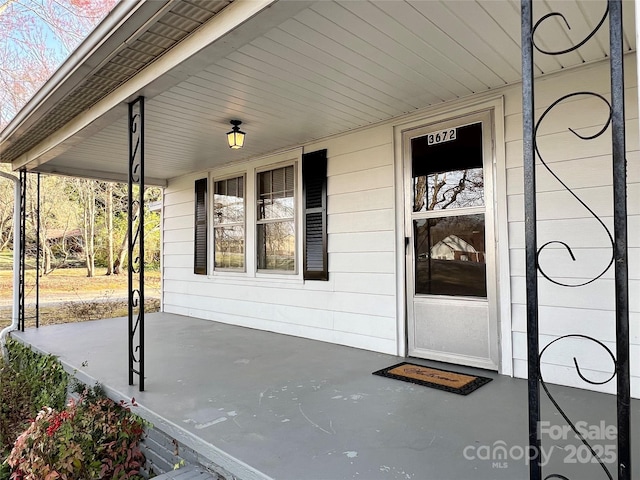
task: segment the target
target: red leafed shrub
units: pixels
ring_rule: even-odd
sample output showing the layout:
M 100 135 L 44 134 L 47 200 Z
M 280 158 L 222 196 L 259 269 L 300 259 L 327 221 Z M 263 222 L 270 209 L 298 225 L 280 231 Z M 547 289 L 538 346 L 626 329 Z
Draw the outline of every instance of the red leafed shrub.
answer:
M 100 393 L 98 389 L 84 390 L 78 402 L 71 401 L 63 411 L 57 411 L 47 407 L 41 410 L 29 426 L 17 439 L 7 461 L 12 470 L 11 480 L 41 480 L 128 479 L 140 479 L 139 471 L 145 460 L 138 446 L 143 434 L 143 421 L 132 413 L 126 403 L 117 404 Z

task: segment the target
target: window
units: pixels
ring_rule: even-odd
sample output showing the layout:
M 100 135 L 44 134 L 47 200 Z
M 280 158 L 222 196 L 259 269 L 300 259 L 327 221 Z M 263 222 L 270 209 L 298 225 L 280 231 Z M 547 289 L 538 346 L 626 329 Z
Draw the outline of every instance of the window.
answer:
M 303 280 L 328 280 L 327 227 L 327 150 L 319 150 L 302 154 L 299 165 L 289 153 L 272 162 L 271 167 L 250 165 L 245 172 L 212 178 L 207 188 L 207 179 L 196 180 L 196 225 L 195 229 L 196 273 L 203 274 L 215 272 L 245 272 L 252 276 L 256 273 L 300 274 Z M 257 209 L 247 211 L 247 203 Z M 207 263 L 207 256 L 212 251 L 212 258 Z M 254 178 L 246 176 L 255 174 Z
M 429 134 L 411 138 L 413 198 L 413 236 L 415 244 L 415 295 L 447 295 L 454 296 L 487 297 L 485 251 L 485 213 L 483 161 L 483 139 L 482 122 L 455 128 L 456 136 L 452 141 L 432 143 Z
M 292 165 L 258 173 L 257 180 L 257 266 L 259 270 L 294 272 L 295 268 L 295 187 L 295 171 Z
M 240 176 L 214 182 L 213 209 L 214 241 L 214 269 L 238 270 L 243 271 L 245 267 L 245 210 L 244 177 Z

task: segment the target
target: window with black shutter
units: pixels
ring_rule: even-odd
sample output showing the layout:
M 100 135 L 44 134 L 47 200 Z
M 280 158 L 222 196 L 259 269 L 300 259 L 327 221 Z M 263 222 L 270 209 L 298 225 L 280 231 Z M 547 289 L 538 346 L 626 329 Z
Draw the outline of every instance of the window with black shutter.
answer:
M 286 272 L 291 273 L 296 271 L 295 256 L 295 169 L 293 165 L 289 165 L 257 173 L 257 221 L 256 228 L 257 256 L 257 264 L 258 270 L 269 270 L 273 272 Z
M 194 234 L 194 274 L 206 275 L 207 271 L 207 179 L 203 178 L 195 181 L 195 211 Z
M 327 150 L 320 150 L 302 155 L 303 205 L 304 209 L 303 216 L 304 229 L 303 248 L 303 276 L 305 280 L 328 280 L 327 228 Z

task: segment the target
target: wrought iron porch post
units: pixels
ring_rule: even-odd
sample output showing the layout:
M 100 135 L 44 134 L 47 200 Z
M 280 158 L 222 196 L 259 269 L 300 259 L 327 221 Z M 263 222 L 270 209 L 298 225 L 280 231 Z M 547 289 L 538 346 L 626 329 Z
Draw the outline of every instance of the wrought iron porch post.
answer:
M 614 370 L 610 377 L 603 381 L 590 380 L 582 374 L 577 358 L 573 359 L 578 376 L 589 385 L 604 385 L 616 377 L 617 389 L 617 480 L 631 480 L 631 448 L 629 318 L 626 159 L 625 131 L 622 0 L 608 0 L 604 14 L 598 24 L 582 41 L 566 49 L 554 50 L 536 44 L 535 32 L 539 25 L 549 18 L 561 19 L 566 28 L 571 28 L 568 19 L 560 12 L 552 12 L 543 16 L 533 25 L 532 0 L 521 0 L 523 87 L 523 124 L 525 204 L 526 266 L 529 410 L 529 450 L 535 457 L 530 459 L 530 479 L 542 480 L 540 417 L 540 387 L 576 435 L 591 453 L 593 463 L 597 463 L 609 480 L 613 477 L 601 455 L 597 454 L 552 395 L 546 384 L 540 365 L 543 354 L 554 343 L 569 338 L 593 343 L 603 349 L 612 359 Z M 611 124 L 613 185 L 613 235 L 602 220 L 553 170 L 540 153 L 537 143 L 536 132 L 544 118 L 561 102 L 580 96 L 598 99 L 608 107 L 609 116 L 600 131 L 591 135 L 582 135 L 569 128 L 578 139 L 587 141 L 601 136 Z M 540 163 L 593 218 L 605 231 L 611 242 L 611 260 L 601 273 L 585 281 L 570 283 L 553 278 L 544 271 L 539 262 L 540 252 L 551 243 L 564 247 L 572 259 L 576 260 L 571 248 L 567 243 L 557 240 L 550 241 L 541 246 L 537 246 L 535 162 L 538 158 Z M 538 272 L 550 283 L 563 287 L 582 287 L 598 280 L 610 269 L 614 265 L 616 336 L 616 355 L 602 341 L 580 333 L 572 333 L 561 336 L 550 342 L 540 352 L 538 324 Z M 535 118 L 533 60 L 534 49 L 544 55 L 562 55 L 576 50 L 589 41 L 605 23 L 609 15 L 611 100 L 596 92 L 582 91 L 565 94 L 550 104 L 537 120 Z M 557 474 L 548 474 L 545 479 L 568 477 Z
M 534 452 L 540 452 L 541 443 L 539 435 L 540 407 L 540 392 L 538 312 L 537 253 L 537 231 L 536 192 L 534 134 L 534 91 L 533 48 L 532 29 L 533 23 L 532 0 L 521 0 L 522 87 L 523 91 L 523 146 L 525 229 L 526 292 L 528 380 L 529 444 Z M 531 480 L 542 480 L 542 471 L 540 454 L 535 459 L 531 459 L 529 466 Z
M 129 161 L 128 184 L 128 286 L 129 290 L 128 309 L 128 341 L 129 363 L 129 385 L 134 385 L 134 374 L 138 376 L 139 390 L 144 392 L 144 200 L 144 97 L 141 96 L 129 104 L 128 126 L 129 130 Z
M 27 183 L 27 173 L 24 169 L 19 171 L 20 187 L 21 185 L 20 205 L 20 253 L 19 294 L 18 329 L 24 332 L 25 326 L 25 293 L 26 257 L 26 205 Z
M 630 392 L 629 322 L 628 299 L 627 207 L 627 190 L 624 91 L 622 2 L 618 0 L 609 0 L 610 40 L 611 90 L 613 174 L 614 227 L 614 247 L 616 319 L 617 392 L 618 464 L 618 480 L 631 480 Z

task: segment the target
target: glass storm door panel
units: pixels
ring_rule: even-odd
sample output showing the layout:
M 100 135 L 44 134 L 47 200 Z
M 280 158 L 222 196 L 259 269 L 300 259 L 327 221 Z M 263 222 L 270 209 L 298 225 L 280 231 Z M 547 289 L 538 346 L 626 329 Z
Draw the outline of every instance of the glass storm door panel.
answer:
M 415 294 L 436 295 L 465 296 L 483 298 L 487 297 L 484 228 L 484 213 L 467 215 L 440 217 L 414 220 L 415 253 L 414 258 Z
M 497 335 L 493 216 L 492 159 L 492 122 L 490 111 L 467 117 L 405 131 L 403 135 L 406 211 L 408 244 L 406 254 L 407 269 L 408 329 L 409 355 L 424 358 L 487 368 L 497 369 Z

